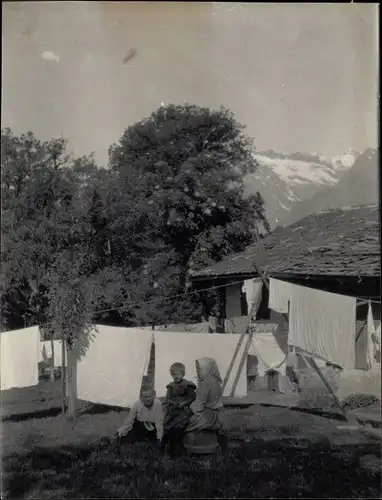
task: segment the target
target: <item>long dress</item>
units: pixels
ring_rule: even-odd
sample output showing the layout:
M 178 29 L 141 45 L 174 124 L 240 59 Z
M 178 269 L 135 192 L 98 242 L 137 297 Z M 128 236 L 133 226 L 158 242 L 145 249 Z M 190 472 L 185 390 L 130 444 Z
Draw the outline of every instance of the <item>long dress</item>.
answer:
M 167 394 L 163 406 L 165 414 L 164 421 L 164 431 L 167 432 L 173 429 L 184 429 L 187 425 L 192 415 L 192 412 L 190 406 L 195 399 L 195 391 L 196 387 L 194 383 L 185 379 L 180 382 L 172 382 L 167 385 Z
M 222 398 L 222 389 L 220 381 L 214 375 L 209 375 L 202 380 L 201 380 L 197 388 L 195 401 L 191 405 L 191 409 L 193 413 L 189 421 L 186 431 L 187 433 L 196 431 L 205 430 L 217 431 L 221 430 L 222 426 L 220 415 L 220 411 L 222 407 L 221 396 Z

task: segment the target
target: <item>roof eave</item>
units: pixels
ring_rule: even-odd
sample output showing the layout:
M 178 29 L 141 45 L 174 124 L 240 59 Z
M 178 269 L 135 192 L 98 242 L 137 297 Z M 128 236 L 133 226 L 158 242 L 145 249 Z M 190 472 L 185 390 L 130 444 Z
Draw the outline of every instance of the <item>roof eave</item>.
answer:
M 361 280 L 369 279 L 380 280 L 380 274 L 373 275 L 351 274 L 321 274 L 299 273 L 285 273 L 271 272 L 271 271 L 267 274 L 277 279 L 317 279 L 324 280 L 363 279 Z M 236 273 L 230 274 L 208 275 L 195 275 L 190 277 L 191 282 L 219 281 L 242 280 L 250 279 L 258 276 L 257 272 L 251 273 Z

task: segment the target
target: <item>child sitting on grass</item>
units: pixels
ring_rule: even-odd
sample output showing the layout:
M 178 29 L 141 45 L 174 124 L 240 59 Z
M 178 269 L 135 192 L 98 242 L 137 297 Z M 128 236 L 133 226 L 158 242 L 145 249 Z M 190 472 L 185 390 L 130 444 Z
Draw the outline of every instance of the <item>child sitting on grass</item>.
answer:
M 122 426 L 118 429 L 116 434 L 110 440 L 114 446 L 126 443 L 130 443 L 140 441 L 151 442 L 159 445 L 163 436 L 163 410 L 161 402 L 155 398 L 155 393 L 151 388 L 142 390 L 140 400 L 134 403 L 129 413 Z
M 162 451 L 166 451 L 166 446 L 169 445 L 170 454 L 174 455 L 182 450 L 184 433 L 192 414 L 190 407 L 191 403 L 195 400 L 195 395 L 196 385 L 192 382 L 185 379 L 185 368 L 184 364 L 178 362 L 171 365 L 170 371 L 173 381 L 166 386 L 167 390 L 167 394 L 163 405 L 165 413 L 164 420 L 164 436 L 162 442 Z

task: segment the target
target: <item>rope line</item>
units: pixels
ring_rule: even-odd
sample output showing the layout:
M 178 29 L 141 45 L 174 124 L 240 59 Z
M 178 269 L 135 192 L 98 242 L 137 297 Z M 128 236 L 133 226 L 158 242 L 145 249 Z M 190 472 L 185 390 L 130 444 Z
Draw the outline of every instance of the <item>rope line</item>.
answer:
M 147 301 L 143 301 L 117 307 L 110 308 L 97 311 L 91 312 L 91 315 L 94 316 L 105 313 L 110 312 L 114 312 L 119 311 L 133 307 L 171 300 L 201 293 L 211 291 L 222 288 L 226 288 L 240 284 L 247 280 L 241 280 L 236 282 L 226 283 L 222 285 L 217 285 L 202 289 L 194 290 L 189 292 L 185 292 L 181 294 L 177 294 L 172 296 L 152 299 Z M 370 299 L 363 297 L 356 297 L 357 300 L 366 300 L 377 304 L 381 304 L 381 301 Z M 52 321 L 39 325 L 40 327 L 49 325 L 53 323 Z

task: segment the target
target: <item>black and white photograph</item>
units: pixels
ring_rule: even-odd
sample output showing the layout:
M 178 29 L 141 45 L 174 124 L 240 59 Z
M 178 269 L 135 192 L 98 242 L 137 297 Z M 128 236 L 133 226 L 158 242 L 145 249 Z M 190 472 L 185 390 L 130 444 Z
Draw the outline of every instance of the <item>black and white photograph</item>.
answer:
M 4 1 L 2 5 L 0 367 L 1 392 L 0 455 L 1 499 L 87 499 L 278 498 L 381 499 L 381 279 L 379 125 L 379 3 L 355 3 L 32 1 Z

